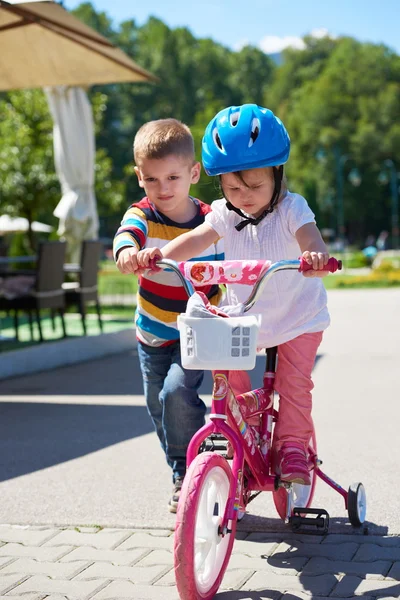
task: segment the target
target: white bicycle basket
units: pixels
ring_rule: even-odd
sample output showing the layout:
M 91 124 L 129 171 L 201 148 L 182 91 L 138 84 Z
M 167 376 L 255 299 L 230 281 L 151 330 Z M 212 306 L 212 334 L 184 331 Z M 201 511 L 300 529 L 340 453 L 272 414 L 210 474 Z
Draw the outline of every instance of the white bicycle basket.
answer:
M 257 340 L 261 319 L 261 315 L 252 315 L 226 318 L 222 317 L 206 318 L 191 317 L 181 313 L 178 317 L 178 328 L 180 332 L 180 343 L 182 364 L 184 368 L 212 370 L 218 369 L 229 370 L 250 370 L 255 367 L 257 347 Z

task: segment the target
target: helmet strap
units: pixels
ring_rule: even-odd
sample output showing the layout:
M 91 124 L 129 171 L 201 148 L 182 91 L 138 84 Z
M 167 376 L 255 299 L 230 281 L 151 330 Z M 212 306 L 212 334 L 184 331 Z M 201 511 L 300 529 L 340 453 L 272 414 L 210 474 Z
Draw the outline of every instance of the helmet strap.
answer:
M 274 191 L 268 208 L 264 210 L 260 216 L 256 218 L 249 217 L 244 214 L 241 210 L 235 207 L 228 201 L 227 201 L 226 205 L 228 209 L 233 211 L 240 216 L 244 217 L 244 220 L 238 223 L 235 227 L 236 231 L 240 231 L 249 224 L 257 226 L 268 214 L 272 213 L 278 201 L 280 195 L 283 175 L 283 164 L 278 167 L 273 167 L 274 183 Z

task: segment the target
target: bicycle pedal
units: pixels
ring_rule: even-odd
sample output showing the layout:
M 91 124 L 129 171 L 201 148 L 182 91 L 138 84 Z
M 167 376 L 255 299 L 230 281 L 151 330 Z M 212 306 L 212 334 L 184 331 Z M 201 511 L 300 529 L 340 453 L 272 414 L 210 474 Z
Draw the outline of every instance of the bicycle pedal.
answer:
M 291 517 L 289 517 L 289 522 L 291 525 L 294 532 L 300 531 L 303 533 L 317 533 L 321 535 L 324 535 L 328 533 L 329 525 L 329 514 L 325 509 L 309 508 L 295 507 Z M 306 516 L 308 515 L 315 515 L 312 517 Z

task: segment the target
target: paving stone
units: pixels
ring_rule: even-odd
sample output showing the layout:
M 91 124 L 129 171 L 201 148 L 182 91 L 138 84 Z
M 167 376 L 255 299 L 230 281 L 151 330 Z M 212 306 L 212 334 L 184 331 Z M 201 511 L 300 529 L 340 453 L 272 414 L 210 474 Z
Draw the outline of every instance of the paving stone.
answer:
M 170 567 L 168 572 L 167 572 L 159 579 L 157 581 L 154 585 L 159 586 L 174 586 L 176 585 L 175 576 L 175 572 L 173 567 Z
M 268 542 L 266 543 L 274 542 L 278 544 L 285 541 L 289 543 L 299 541 L 304 542 L 304 534 L 284 533 L 279 534 L 259 532 L 252 532 L 254 533 L 249 533 L 246 541 L 261 542 Z M 312 543 L 321 544 L 325 536 L 317 535 L 307 534 L 307 543 Z
M 219 590 L 236 590 L 241 588 L 253 575 L 255 570 L 253 569 L 244 569 L 239 568 L 235 569 L 228 569 L 225 574 L 222 582 Z
M 48 547 L 40 546 L 25 546 L 19 543 L 9 543 L 0 547 L 0 556 L 11 557 L 22 557 L 33 558 L 39 561 L 54 561 L 58 560 L 73 549 L 73 547 L 69 546 Z
M 0 570 L 1 570 L 7 565 L 13 562 L 15 559 L 11 557 L 7 557 L 7 556 L 5 557 L 0 557 Z M 2 572 L 4 572 L 3 570 Z
M 16 586 L 20 583 L 27 579 L 27 575 L 21 575 L 13 574 L 11 575 L 0 575 L 0 593 L 4 594 L 8 592 L 8 591 Z
M 236 530 L 235 537 L 236 540 L 243 540 L 247 538 L 249 534 L 248 531 L 240 531 Z
M 391 597 L 398 598 L 400 597 L 400 584 L 398 584 L 392 580 L 381 580 L 363 579 L 353 576 L 347 576 L 341 580 L 331 594 L 332 597 L 340 597 L 347 598 L 351 596 L 363 596 L 363 600 L 365 595 L 374 597 L 378 596 L 387 598 Z
M 267 572 L 257 571 L 244 585 L 241 589 L 250 591 L 265 590 L 276 590 L 282 593 L 288 592 L 307 591 L 314 597 L 319 596 L 328 596 L 337 583 L 338 578 L 332 575 L 327 574 L 318 576 L 303 576 L 299 577 L 266 573 Z
M 296 592 L 296 594 L 287 593 L 282 596 L 279 600 L 310 600 L 310 593 L 304 592 Z M 327 597 L 317 596 L 312 595 L 312 600 L 332 600 L 331 596 Z M 374 600 L 373 596 L 369 596 L 363 595 L 361 600 Z M 360 597 L 352 596 L 353 597 L 346 598 L 346 600 L 360 600 Z
M 0 541 L 8 543 L 11 542 L 20 543 L 29 546 L 39 546 L 53 537 L 60 532 L 60 529 L 54 528 L 37 528 L 26 526 L 18 526 L 0 525 Z
M 43 594 L 47 599 L 47 595 L 55 594 L 64 595 L 70 600 L 84 600 L 104 587 L 108 583 L 108 579 L 98 579 L 94 581 L 62 580 L 51 579 L 47 577 L 39 576 L 34 576 L 29 578 L 18 586 L 13 588 L 8 594 L 10 597 L 14 595 L 23 597 L 23 593 L 34 593 Z
M 344 534 L 330 534 L 325 537 L 322 542 L 324 544 L 333 544 L 345 542 L 354 542 L 358 544 L 376 544 L 381 546 L 400 547 L 400 536 L 393 536 L 363 535 L 361 531 L 359 534 L 348 535 Z
M 174 530 L 172 529 L 158 529 L 138 528 L 134 528 L 127 530 L 131 533 L 146 533 L 150 535 L 152 535 L 156 537 L 173 537 Z
M 41 600 L 43 599 L 43 595 L 38 595 L 35 593 L 31 594 L 25 594 L 22 596 L 20 596 L 20 600 Z M 0 600 L 10 600 L 11 597 L 8 595 L 6 596 L 0 595 Z M 48 597 L 47 595 L 46 600 L 52 600 L 53 597 Z M 67 600 L 69 600 L 65 598 L 66 597 L 63 597 Z
M 161 586 L 152 586 L 136 585 L 130 582 L 120 580 L 110 583 L 108 586 L 93 596 L 90 600 L 117 600 L 128 598 L 131 600 L 179 600 L 179 596 L 175 587 Z
M 173 566 L 174 560 L 173 553 L 169 551 L 165 550 L 152 550 L 146 556 L 136 563 L 136 566 L 141 566 L 164 565 L 168 565 Z
M 216 594 L 215 600 L 281 600 L 282 596 L 281 592 L 267 589 L 267 590 L 258 591 L 255 596 L 253 592 L 244 591 L 246 590 L 223 591 Z M 298 597 L 292 597 L 293 600 Z M 310 597 L 307 598 L 310 600 Z
M 231 590 L 229 589 L 238 590 L 253 574 L 255 570 L 248 569 L 228 569 L 224 576 L 222 583 L 221 582 L 220 590 Z M 174 586 L 176 585 L 174 569 L 171 569 L 169 572 L 156 582 L 155 586 Z
M 233 547 L 233 552 L 238 553 L 249 556 L 259 557 L 268 556 L 272 555 L 274 551 L 278 548 L 279 544 L 278 542 L 265 542 L 249 541 L 248 538 L 245 540 L 236 540 Z
M 67 596 L 58 594 L 53 594 L 44 596 L 42 595 L 39 597 L 37 597 L 41 599 L 39 600 L 69 600 L 69 598 Z M 21 600 L 25 600 L 25 594 L 22 598 L 21 596 Z M 8 595 L 8 600 L 10 600 L 10 598 Z M 13 600 L 19 600 L 17 599 L 19 598 L 15 599 Z
M 22 559 L 17 559 L 11 564 L 2 569 L 1 574 L 22 573 L 25 575 L 42 575 L 56 579 L 68 579 L 72 578 L 88 565 L 87 561 L 78 561 L 70 564 L 55 562 L 41 562 L 31 559 L 20 558 Z
M 84 547 L 74 548 L 71 552 L 65 555 L 60 561 L 61 563 L 72 562 L 78 560 L 84 560 L 90 562 L 107 562 L 112 564 L 121 566 L 132 565 L 147 555 L 151 551 L 147 549 L 139 548 L 130 551 L 116 550 L 102 550 L 86 546 Z
M 400 562 L 395 562 L 392 567 L 388 573 L 386 577 L 389 578 L 393 579 L 397 581 L 400 581 Z
M 44 545 L 49 546 L 58 546 L 62 545 L 77 546 L 88 546 L 100 549 L 113 549 L 121 544 L 130 534 L 130 530 L 112 529 L 103 529 L 96 533 L 81 533 L 74 529 L 67 529 L 60 532 L 48 542 Z
M 263 558 L 259 557 L 250 557 L 242 554 L 234 553 L 231 557 L 229 563 L 229 569 L 238 568 L 244 568 L 256 571 L 260 570 L 283 575 L 296 575 L 301 570 L 308 559 L 304 557 L 299 557 L 295 558 L 288 556 L 283 559 L 271 557 L 267 557 Z
M 367 578 L 378 579 L 387 574 L 391 566 L 391 561 L 375 561 L 371 563 L 351 561 L 332 560 L 322 557 L 312 557 L 302 571 L 302 575 L 317 575 L 325 573 L 355 575 Z
M 400 561 L 400 546 L 392 546 L 384 547 L 380 545 L 374 544 L 362 544 L 354 557 L 355 561 L 369 561 L 383 560 Z
M 173 549 L 173 536 L 165 537 L 163 536 L 159 537 L 146 533 L 141 532 L 139 533 L 135 533 L 118 546 L 118 551 L 123 550 L 131 550 L 137 548 L 141 548 L 166 549 L 172 551 Z
M 74 580 L 86 580 L 104 577 L 111 580 L 120 579 L 128 580 L 134 583 L 143 584 L 150 584 L 162 577 L 170 567 L 166 567 L 163 565 L 157 565 L 149 567 L 140 567 L 134 566 L 130 567 L 122 566 L 117 566 L 106 563 L 95 563 L 78 575 Z
M 273 553 L 274 558 L 278 556 L 282 557 L 289 554 L 293 557 L 306 557 L 310 558 L 314 556 L 335 559 L 348 560 L 352 560 L 358 548 L 358 544 L 351 542 L 334 545 L 325 545 L 298 541 L 292 544 L 286 542 L 282 542 Z

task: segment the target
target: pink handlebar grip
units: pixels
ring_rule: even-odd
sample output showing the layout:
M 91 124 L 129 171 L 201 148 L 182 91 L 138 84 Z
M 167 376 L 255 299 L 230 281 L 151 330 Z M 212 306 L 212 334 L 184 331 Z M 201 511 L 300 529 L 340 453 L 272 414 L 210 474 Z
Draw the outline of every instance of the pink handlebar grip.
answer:
M 333 273 L 337 271 L 342 269 L 342 261 L 335 258 L 331 257 L 328 261 L 327 265 L 325 265 L 324 269 L 320 269 L 320 270 L 329 272 Z M 313 270 L 313 266 L 307 263 L 302 256 L 300 259 L 300 263 L 299 271 L 302 272 L 306 271 Z
M 148 268 L 152 271 L 157 272 L 161 271 L 161 269 L 159 266 L 158 268 L 156 262 L 162 258 L 160 255 L 158 255 L 151 259 L 150 260 Z

